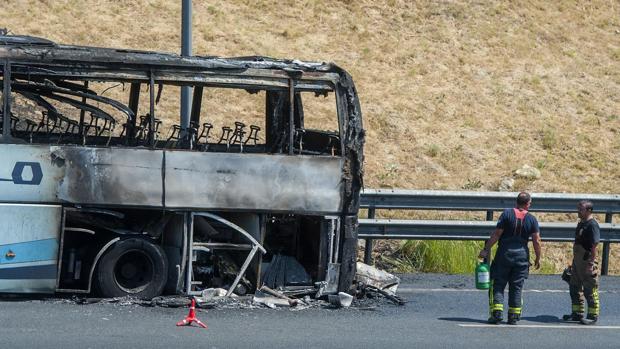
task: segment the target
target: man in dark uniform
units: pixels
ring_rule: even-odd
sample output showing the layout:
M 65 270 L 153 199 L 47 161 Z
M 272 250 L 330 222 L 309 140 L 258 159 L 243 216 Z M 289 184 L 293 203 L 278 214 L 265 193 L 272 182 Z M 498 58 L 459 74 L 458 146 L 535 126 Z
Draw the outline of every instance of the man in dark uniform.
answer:
M 516 324 L 521 315 L 522 305 L 522 291 L 525 279 L 529 276 L 529 255 L 528 242 L 531 236 L 536 257 L 534 264 L 536 270 L 540 268 L 541 247 L 539 225 L 535 217 L 528 213 L 531 202 L 531 195 L 522 191 L 518 196 L 516 208 L 504 210 L 497 223 L 496 228 L 480 253 L 479 258 L 486 258 L 493 245 L 499 241 L 498 248 L 491 266 L 491 286 L 489 290 L 489 323 L 497 324 L 502 321 L 504 306 L 504 290 L 507 284 L 509 285 L 508 316 L 508 324 Z
M 577 226 L 573 250 L 572 273 L 569 283 L 569 288 L 572 305 L 572 309 L 571 314 L 564 316 L 564 320 L 583 321 L 585 306 L 584 297 L 587 301 L 588 306 L 586 319 L 590 323 L 595 323 L 598 319 L 600 306 L 598 291 L 599 281 L 598 277 L 597 246 L 600 240 L 600 231 L 598 223 L 592 216 L 593 203 L 587 200 L 579 201 L 577 208 L 580 220 Z

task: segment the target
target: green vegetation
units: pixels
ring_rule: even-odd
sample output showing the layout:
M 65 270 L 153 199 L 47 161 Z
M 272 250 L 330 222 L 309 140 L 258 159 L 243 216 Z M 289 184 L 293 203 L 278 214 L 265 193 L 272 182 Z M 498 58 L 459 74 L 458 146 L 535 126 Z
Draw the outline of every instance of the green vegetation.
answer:
M 436 157 L 438 156 L 440 151 L 440 147 L 436 144 L 433 144 L 429 145 L 426 151 L 426 154 L 430 157 Z
M 465 274 L 473 273 L 476 264 L 479 260 L 477 257 L 483 245 L 481 241 L 437 241 L 433 240 L 415 241 L 411 240 L 403 243 L 397 253 L 397 257 L 381 257 L 382 262 L 392 265 L 395 270 L 399 272 L 423 272 Z M 546 274 L 550 274 L 555 273 L 555 266 L 550 262 L 543 261 L 540 271 L 532 269 L 531 272 Z M 496 249 L 494 248 L 491 255 L 494 255 Z M 532 257 L 533 260 L 533 251 L 531 251 Z
M 544 129 L 542 133 L 542 144 L 543 148 L 547 150 L 551 150 L 555 147 L 557 142 L 555 132 L 551 129 Z
M 482 187 L 483 185 L 483 183 L 478 179 L 472 179 L 468 178 L 466 183 L 462 186 L 462 189 L 467 190 L 476 190 Z

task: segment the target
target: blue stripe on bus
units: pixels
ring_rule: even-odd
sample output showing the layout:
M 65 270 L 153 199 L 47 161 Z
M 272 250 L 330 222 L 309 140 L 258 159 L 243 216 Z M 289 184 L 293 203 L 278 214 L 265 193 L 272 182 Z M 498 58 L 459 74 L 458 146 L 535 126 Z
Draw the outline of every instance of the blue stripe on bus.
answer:
M 47 264 L 49 265 L 31 266 L 10 268 L 6 268 L 0 269 L 0 279 L 56 279 L 56 272 L 57 268 L 56 264 Z
M 52 260 L 56 260 L 58 251 L 58 239 L 45 239 L 4 245 L 0 245 L 0 266 L 6 264 L 23 263 Z M 6 257 L 10 250 L 15 256 L 13 257 Z

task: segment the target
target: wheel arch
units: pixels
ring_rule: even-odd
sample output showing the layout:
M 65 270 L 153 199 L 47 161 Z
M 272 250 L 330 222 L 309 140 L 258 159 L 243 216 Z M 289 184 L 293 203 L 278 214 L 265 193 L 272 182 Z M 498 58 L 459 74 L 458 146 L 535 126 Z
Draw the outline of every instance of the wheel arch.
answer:
M 115 237 L 106 243 L 99 251 L 96 255 L 90 270 L 89 275 L 87 293 L 90 293 L 92 290 L 92 282 L 94 273 L 99 263 L 100 258 L 102 257 L 104 253 L 108 250 L 117 242 L 121 240 L 121 238 L 119 237 Z

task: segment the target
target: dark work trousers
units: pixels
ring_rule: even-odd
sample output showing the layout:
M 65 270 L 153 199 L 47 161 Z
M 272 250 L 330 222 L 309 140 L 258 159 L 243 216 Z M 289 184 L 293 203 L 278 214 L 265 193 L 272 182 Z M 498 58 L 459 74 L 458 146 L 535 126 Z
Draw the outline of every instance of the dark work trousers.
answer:
M 509 308 L 509 313 L 520 315 L 522 308 L 522 291 L 525 279 L 529 276 L 529 254 L 527 248 L 520 243 L 504 246 L 499 246 L 491 267 L 491 286 L 489 292 L 489 301 L 490 313 L 504 310 L 504 290 L 507 284 L 509 285 L 509 298 L 508 302 Z
M 593 316 L 598 316 L 600 308 L 598 289 L 599 284 L 598 271 L 598 263 L 595 262 L 593 268 L 593 275 L 586 272 L 588 264 L 588 258 L 589 253 L 579 244 L 574 244 L 573 249 L 574 256 L 572 266 L 572 275 L 569 283 L 569 287 L 572 304 L 572 313 L 584 315 L 585 306 L 584 297 L 588 305 L 588 315 Z

